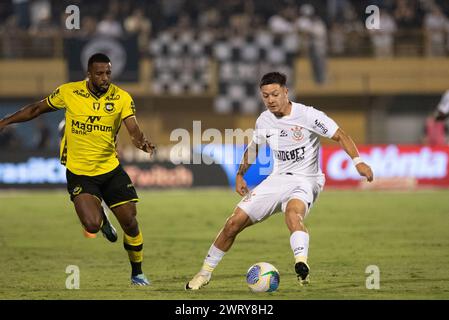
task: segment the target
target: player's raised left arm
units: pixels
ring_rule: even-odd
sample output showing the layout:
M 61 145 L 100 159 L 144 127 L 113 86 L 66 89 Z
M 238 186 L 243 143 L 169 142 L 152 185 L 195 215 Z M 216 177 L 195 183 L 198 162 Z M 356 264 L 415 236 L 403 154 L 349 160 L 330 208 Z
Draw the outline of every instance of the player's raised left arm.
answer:
M 145 135 L 141 130 L 138 124 L 135 116 L 130 116 L 123 120 L 133 143 L 137 148 L 141 150 L 150 154 L 150 156 L 154 154 L 156 150 L 156 146 L 147 139 Z
M 356 146 L 351 137 L 347 134 L 339 127 L 332 137 L 333 140 L 338 142 L 340 145 L 351 158 L 353 161 L 356 168 L 360 175 L 366 177 L 368 182 L 373 181 L 373 173 L 371 167 L 364 162 L 360 157 L 359 153 Z

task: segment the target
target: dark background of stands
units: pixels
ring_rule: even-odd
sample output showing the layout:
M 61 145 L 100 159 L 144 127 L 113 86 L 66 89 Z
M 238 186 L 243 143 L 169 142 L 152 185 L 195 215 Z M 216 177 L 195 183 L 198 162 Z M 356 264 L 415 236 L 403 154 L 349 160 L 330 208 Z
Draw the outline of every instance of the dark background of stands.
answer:
M 359 1 L 329 0 L 307 1 L 266 1 L 246 0 L 213 1 L 201 0 L 128 1 L 106 0 L 89 1 L 85 0 L 0 0 L 0 61 L 3 65 L 0 71 L 0 116 L 13 112 L 25 104 L 46 97 L 59 83 L 69 80 L 62 66 L 68 60 L 64 48 L 64 39 L 73 38 L 88 39 L 102 32 L 120 38 L 137 35 L 141 66 L 146 60 L 150 66 L 155 57 L 149 48 L 163 33 L 208 32 L 216 38 L 251 35 L 258 30 L 269 30 L 275 33 L 306 33 L 298 24 L 298 19 L 305 14 L 308 3 L 313 6 L 314 16 L 325 26 L 325 30 L 311 32 L 324 41 L 326 48 L 324 58 L 331 67 L 345 60 L 349 68 L 335 75 L 340 91 L 315 85 L 302 70 L 301 63 L 309 60 L 307 50 L 298 50 L 296 57 L 300 63 L 289 66 L 300 82 L 294 87 L 305 88 L 303 92 L 291 88 L 294 100 L 315 106 L 335 117 L 354 137 L 357 143 L 398 143 L 421 144 L 424 120 L 436 107 L 444 90 L 435 84 L 433 71 L 421 71 L 419 65 L 431 63 L 438 65 L 443 62 L 438 81 L 444 81 L 449 48 L 449 0 L 383 0 Z M 213 108 L 214 90 L 202 95 L 183 94 L 176 96 L 155 93 L 146 86 L 149 77 L 125 88 L 135 97 L 143 128 L 160 143 L 169 144 L 168 137 L 173 129 L 182 127 L 190 130 L 192 121 L 202 119 L 204 128 L 252 128 L 259 111 L 263 110 L 261 102 L 255 112 L 245 113 L 235 109 L 223 115 Z M 57 125 L 63 116 L 62 112 L 43 116 L 43 120 L 14 126 L 16 138 L 8 139 L 13 148 L 56 150 L 58 146 Z M 391 77 L 378 79 L 377 83 L 407 83 L 411 85 L 390 91 L 376 90 L 376 81 L 361 75 L 354 76 L 351 63 L 365 58 L 357 68 L 362 69 L 377 61 L 390 61 L 394 67 L 396 59 L 413 58 Z M 384 40 L 375 45 L 374 34 L 364 26 L 368 15 L 364 9 L 370 5 L 379 6 L 382 17 L 390 16 L 394 26 L 385 34 L 393 40 L 389 46 Z M 80 7 L 81 29 L 75 32 L 65 28 L 66 16 L 65 9 L 69 4 Z M 17 74 L 6 72 L 4 66 L 13 63 L 30 66 L 28 73 Z M 352 89 L 351 84 L 367 83 L 367 90 Z M 44 78 L 40 71 L 47 62 L 51 66 Z M 216 87 L 219 78 L 216 74 L 209 81 Z M 13 91 L 6 87 L 13 79 L 15 84 Z M 109 23 L 103 23 L 106 17 L 110 18 Z
M 148 55 L 149 51 L 146 45 L 155 37 L 163 31 L 177 29 L 199 31 L 212 30 L 216 36 L 230 33 L 238 25 L 238 33 L 252 32 L 258 29 L 269 28 L 270 17 L 280 16 L 292 23 L 297 17 L 303 4 L 312 4 L 316 13 L 325 23 L 328 34 L 328 43 L 332 42 L 332 36 L 339 37 L 341 33 L 349 35 L 350 39 L 345 41 L 346 46 L 342 49 L 329 50 L 329 56 L 343 56 L 353 55 L 358 56 L 375 54 L 369 39 L 368 32 L 364 26 L 366 17 L 365 8 L 370 5 L 376 5 L 384 12 L 388 12 L 396 22 L 396 31 L 392 32 L 396 42 L 403 45 L 395 51 L 396 55 L 415 55 L 434 54 L 426 51 L 426 37 L 435 30 L 426 27 L 426 17 L 432 14 L 433 8 L 438 8 L 445 17 L 449 17 L 449 2 L 442 0 L 329 0 L 304 1 L 280 0 L 274 1 L 239 0 L 219 1 L 197 0 L 165 0 L 156 1 L 134 0 L 127 1 L 107 0 L 88 1 L 84 0 L 35 0 L 15 1 L 1 0 L 0 5 L 0 39 L 3 49 L 0 54 L 4 58 L 31 57 L 46 57 L 63 56 L 63 51 L 57 40 L 63 37 L 74 36 L 65 29 L 65 8 L 69 5 L 76 5 L 80 8 L 82 29 L 87 29 L 77 35 L 82 37 L 94 34 L 100 22 L 108 16 L 122 27 L 122 36 L 132 33 L 142 33 L 146 39 L 141 41 L 141 55 Z M 145 20 L 150 26 L 144 31 L 126 27 L 126 20 L 135 14 L 136 10 L 142 10 L 141 20 Z M 40 2 L 49 6 L 50 16 L 37 19 L 38 14 L 39 6 L 34 5 Z M 12 49 L 5 50 L 7 41 L 13 42 Z M 438 54 L 447 55 L 447 48 Z M 447 32 L 447 25 L 442 27 Z M 355 41 L 357 45 L 350 46 Z

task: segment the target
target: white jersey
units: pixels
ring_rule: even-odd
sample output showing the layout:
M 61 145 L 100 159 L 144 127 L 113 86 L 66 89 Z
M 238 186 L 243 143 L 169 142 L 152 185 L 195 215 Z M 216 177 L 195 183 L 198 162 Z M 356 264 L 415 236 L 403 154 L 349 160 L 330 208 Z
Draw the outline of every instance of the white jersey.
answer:
M 437 110 L 444 114 L 448 114 L 449 112 L 449 90 L 447 90 L 444 94 L 437 108 Z
M 274 159 L 272 175 L 283 174 L 295 174 L 313 177 L 318 177 L 323 176 L 319 163 L 319 151 L 320 143 L 319 136 L 330 138 L 334 135 L 338 128 L 338 125 L 324 113 L 312 107 L 306 106 L 302 104 L 292 102 L 292 107 L 290 115 L 278 118 L 268 110 L 263 112 L 257 119 L 255 129 L 253 136 L 253 142 L 258 144 L 267 143 L 272 150 Z

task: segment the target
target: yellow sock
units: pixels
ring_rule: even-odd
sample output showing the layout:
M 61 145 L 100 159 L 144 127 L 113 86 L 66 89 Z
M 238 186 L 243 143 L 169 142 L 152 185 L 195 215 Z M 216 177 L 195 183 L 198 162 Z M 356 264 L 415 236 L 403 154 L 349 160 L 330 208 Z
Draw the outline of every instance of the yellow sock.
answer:
M 133 263 L 142 262 L 143 260 L 143 237 L 141 231 L 140 233 L 140 230 L 138 235 L 134 237 L 132 237 L 124 233 L 124 247 L 128 254 L 130 262 L 135 262 Z

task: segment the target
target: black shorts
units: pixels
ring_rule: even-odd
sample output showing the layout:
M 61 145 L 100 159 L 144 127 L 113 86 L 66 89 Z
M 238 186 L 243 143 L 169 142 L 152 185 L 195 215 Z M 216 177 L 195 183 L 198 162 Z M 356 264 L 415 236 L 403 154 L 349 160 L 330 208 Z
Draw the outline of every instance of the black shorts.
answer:
M 127 202 L 137 202 L 138 198 L 137 193 L 127 173 L 123 169 L 121 165 L 119 165 L 113 170 L 107 173 L 95 176 L 77 175 L 66 169 L 67 187 L 71 201 L 79 194 L 84 193 L 92 194 L 100 200 L 103 199 L 107 205 L 111 208 L 115 207 Z

